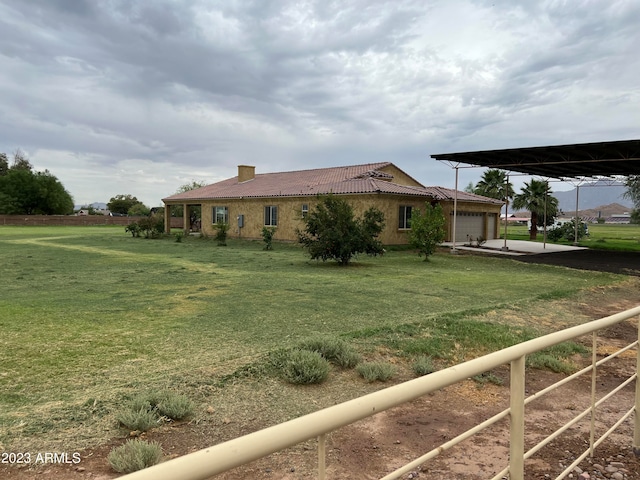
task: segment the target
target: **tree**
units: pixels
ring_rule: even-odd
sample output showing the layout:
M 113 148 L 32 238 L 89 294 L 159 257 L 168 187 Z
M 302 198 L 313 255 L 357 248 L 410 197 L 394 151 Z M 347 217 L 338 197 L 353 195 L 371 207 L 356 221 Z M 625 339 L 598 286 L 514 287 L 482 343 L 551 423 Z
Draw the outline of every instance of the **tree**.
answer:
M 147 216 L 150 214 L 150 210 L 147 206 L 140 202 L 136 204 L 135 204 L 127 211 L 127 215 L 132 216 Z
M 475 193 L 475 187 L 473 183 L 473 182 L 470 181 L 466 187 L 464 188 L 464 192 L 469 193 Z
M 33 168 L 26 155 L 22 150 L 18 149 L 14 153 L 14 160 L 13 164 L 11 168 L 15 170 L 25 170 L 32 171 Z
M 5 154 L 0 154 L 0 214 L 68 214 L 73 212 L 73 199 L 58 179 L 47 170 L 43 172 L 34 172 L 32 167 L 25 154 L 18 150 L 14 155 L 14 161 L 11 167 L 5 168 L 9 165 Z
M 5 176 L 8 172 L 9 168 L 8 159 L 5 153 L 0 152 L 0 176 Z
M 537 236 L 537 228 L 546 213 L 547 225 L 552 224 L 558 212 L 558 200 L 551 195 L 552 192 L 547 181 L 542 181 L 533 179 L 528 183 L 525 182 L 525 186 L 521 190 L 520 194 L 515 195 L 513 202 L 513 208 L 517 210 L 525 209 L 531 212 L 531 219 L 530 240 L 536 240 Z
M 359 253 L 366 253 L 373 256 L 383 254 L 384 250 L 382 244 L 377 238 L 384 228 L 384 214 L 375 207 L 368 208 L 362 219 L 355 218 L 352 207 L 347 201 L 332 195 L 321 197 L 319 204 L 303 219 L 305 226 L 304 231 L 297 230 L 298 240 L 308 251 L 312 259 L 333 260 L 347 266 L 351 259 Z
M 631 175 L 626 178 L 625 183 L 627 189 L 624 195 L 625 198 L 629 199 L 634 203 L 635 209 L 640 209 L 640 175 Z
M 107 207 L 111 212 L 123 215 L 127 215 L 129 210 L 135 205 L 142 203 L 136 197 L 129 194 L 120 194 L 111 198 L 107 206 Z
M 509 181 L 507 184 L 507 176 L 505 171 L 497 169 L 489 169 L 484 172 L 482 177 L 473 190 L 473 193 L 487 197 L 505 201 L 514 197 L 513 185 Z
M 438 203 L 434 207 L 426 201 L 424 213 L 419 209 L 413 209 L 411 216 L 411 229 L 408 233 L 410 245 L 418 250 L 419 256 L 425 255 L 425 261 L 429 261 L 429 256 L 435 252 L 437 246 L 444 241 L 445 235 L 445 217 L 443 213 L 442 208 Z

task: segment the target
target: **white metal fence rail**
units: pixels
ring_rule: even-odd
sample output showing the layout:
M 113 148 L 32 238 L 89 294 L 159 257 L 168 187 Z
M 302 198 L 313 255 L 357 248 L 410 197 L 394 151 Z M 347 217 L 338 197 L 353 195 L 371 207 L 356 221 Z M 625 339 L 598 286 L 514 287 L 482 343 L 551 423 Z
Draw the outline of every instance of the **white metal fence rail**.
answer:
M 580 420 L 591 414 L 590 447 L 556 478 L 561 479 L 585 458 L 613 431 L 638 408 L 640 399 L 640 382 L 636 382 L 635 405 L 598 440 L 594 438 L 596 408 L 615 393 L 636 380 L 640 358 L 640 350 L 636 341 L 600 361 L 596 361 L 597 331 L 640 315 L 640 305 L 630 310 L 531 340 L 419 378 L 316 412 L 172 460 L 122 477 L 127 480 L 202 480 L 314 438 L 318 438 L 318 480 L 326 479 L 325 452 L 327 434 L 352 423 L 503 365 L 510 364 L 510 407 L 386 476 L 383 480 L 391 480 L 399 477 L 506 416 L 510 416 L 510 446 L 509 465 L 495 476 L 494 480 L 509 474 L 511 480 L 522 480 L 524 476 L 524 461 Z M 525 453 L 525 442 L 524 415 L 525 405 L 558 387 L 588 372 L 592 373 L 591 406 L 555 432 Z M 592 365 L 532 395 L 525 397 L 525 364 L 526 356 L 552 346 L 588 334 L 593 334 Z M 599 366 L 626 351 L 635 348 L 637 360 L 635 373 L 622 384 L 596 402 L 596 371 Z M 640 445 L 640 415 L 635 415 L 633 446 L 638 453 Z

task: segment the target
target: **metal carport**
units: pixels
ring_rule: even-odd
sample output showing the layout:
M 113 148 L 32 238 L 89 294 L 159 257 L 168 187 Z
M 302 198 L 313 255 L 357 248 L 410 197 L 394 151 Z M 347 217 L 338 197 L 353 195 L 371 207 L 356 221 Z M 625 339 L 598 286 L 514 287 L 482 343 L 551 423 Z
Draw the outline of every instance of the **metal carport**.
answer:
M 571 179 L 640 175 L 640 139 L 618 141 L 560 145 L 477 151 L 454 153 L 432 154 L 431 158 L 448 163 L 456 170 L 456 192 L 458 189 L 458 170 L 460 163 L 478 167 L 495 168 L 520 173 L 564 180 Z M 578 206 L 576 201 L 576 211 Z

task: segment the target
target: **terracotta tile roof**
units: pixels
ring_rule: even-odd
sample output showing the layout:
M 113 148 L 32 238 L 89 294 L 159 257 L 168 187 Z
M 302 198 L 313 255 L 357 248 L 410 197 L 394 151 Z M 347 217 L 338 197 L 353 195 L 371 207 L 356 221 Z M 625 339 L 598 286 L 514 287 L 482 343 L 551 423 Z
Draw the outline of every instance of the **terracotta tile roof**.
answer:
M 403 195 L 410 195 L 433 198 L 438 200 L 453 199 L 453 190 L 440 187 L 407 186 L 393 183 L 393 176 L 379 170 L 392 164 L 388 162 L 286 172 L 258 174 L 252 179 L 239 184 L 237 176 L 229 179 L 189 191 L 164 198 L 163 201 L 194 201 L 215 199 L 277 197 L 300 196 L 313 196 L 321 194 L 357 194 L 380 193 Z M 502 203 L 483 197 L 463 192 L 458 192 L 458 200 Z

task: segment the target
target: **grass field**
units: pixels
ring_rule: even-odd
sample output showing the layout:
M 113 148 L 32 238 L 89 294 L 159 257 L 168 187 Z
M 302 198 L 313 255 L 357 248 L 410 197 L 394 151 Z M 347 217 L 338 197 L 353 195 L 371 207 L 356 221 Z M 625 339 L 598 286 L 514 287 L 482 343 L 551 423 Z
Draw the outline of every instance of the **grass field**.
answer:
M 95 444 L 121 434 L 113 414 L 126 398 L 143 389 L 173 388 L 189 395 L 202 410 L 209 404 L 239 401 L 225 389 L 224 381 L 270 352 L 318 334 L 348 339 L 367 359 L 387 355 L 396 358 L 435 351 L 443 361 L 456 361 L 513 343 L 571 322 L 585 321 L 579 314 L 565 320 L 560 309 L 548 313 L 548 304 L 558 299 L 574 299 L 590 290 L 624 282 L 626 277 L 537 265 L 525 265 L 506 259 L 477 256 L 438 254 L 425 263 L 413 252 L 390 252 L 379 258 L 360 257 L 351 267 L 310 261 L 297 245 L 276 244 L 274 251 L 263 251 L 261 242 L 232 242 L 220 248 L 213 240 L 189 237 L 178 243 L 171 238 L 152 240 L 132 238 L 120 227 L 0 227 L 0 449 L 37 448 L 75 448 Z M 307 391 L 273 381 L 268 394 L 279 399 L 289 387 L 297 402 Z M 343 399 L 370 388 L 353 380 L 339 390 Z M 549 326 L 534 320 L 530 326 L 512 317 L 515 311 L 530 319 L 545 313 Z M 284 417 L 302 412 L 283 412 Z
M 579 245 L 590 248 L 608 250 L 640 251 L 640 225 L 634 224 L 589 224 L 589 236 L 580 240 Z M 529 233 L 526 226 L 522 225 L 509 225 L 507 234 L 509 239 L 518 240 L 529 240 Z M 542 231 L 538 232 L 537 241 L 542 242 L 543 238 Z M 504 233 L 504 227 L 500 226 L 500 231 L 501 237 Z M 556 243 L 571 244 L 574 242 L 566 241 Z

